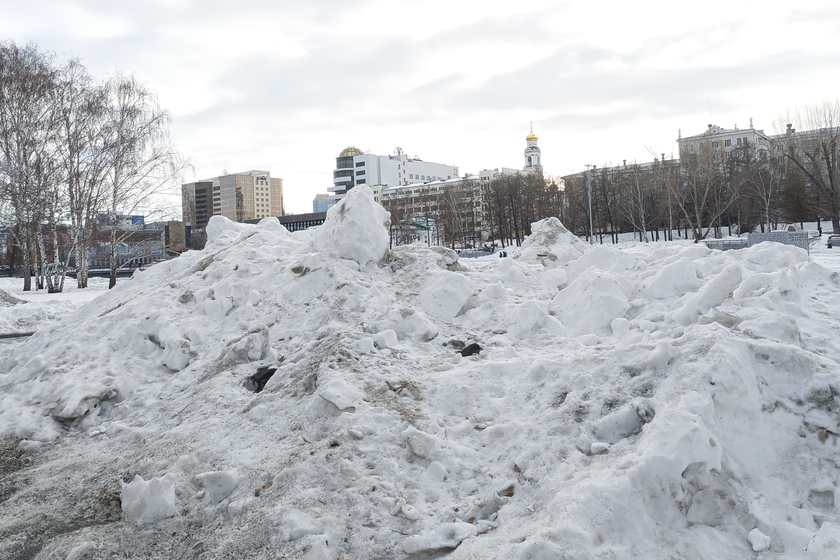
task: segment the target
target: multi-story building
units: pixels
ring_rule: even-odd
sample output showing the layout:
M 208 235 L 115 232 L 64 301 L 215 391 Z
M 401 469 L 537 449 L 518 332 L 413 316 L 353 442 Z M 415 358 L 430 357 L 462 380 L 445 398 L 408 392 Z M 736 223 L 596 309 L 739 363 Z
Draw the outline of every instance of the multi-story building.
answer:
M 326 194 L 316 194 L 316 196 L 313 200 L 313 212 L 316 213 L 326 212 L 329 208 L 334 202 L 330 202 L 330 195 Z
M 238 222 L 272 216 L 280 216 L 284 214 L 283 188 L 283 179 L 271 177 L 270 172 L 262 170 L 251 170 L 245 172 L 223 175 L 182 185 L 182 206 L 184 221 L 192 225 L 193 229 L 203 229 L 212 215 L 221 215 Z
M 328 199 L 333 202 L 339 200 L 354 186 L 365 184 L 370 186 L 379 185 L 386 187 L 402 186 L 451 179 L 458 176 L 458 166 L 423 161 L 418 158 L 410 158 L 398 147 L 393 155 L 383 156 L 365 153 L 355 147 L 347 147 L 336 159 L 336 167 L 333 173 L 333 186 L 326 189 L 334 194 Z
M 721 160 L 728 158 L 732 151 L 736 149 L 751 146 L 757 149 L 760 155 L 768 156 L 773 142 L 773 137 L 769 136 L 762 130 L 753 129 L 752 120 L 750 118 L 750 129 L 740 129 L 736 126 L 732 129 L 726 129 L 717 125 L 709 124 L 707 130 L 698 135 L 678 138 L 680 152 L 684 154 L 698 152 L 705 143 L 714 150 L 724 155 L 720 156 Z

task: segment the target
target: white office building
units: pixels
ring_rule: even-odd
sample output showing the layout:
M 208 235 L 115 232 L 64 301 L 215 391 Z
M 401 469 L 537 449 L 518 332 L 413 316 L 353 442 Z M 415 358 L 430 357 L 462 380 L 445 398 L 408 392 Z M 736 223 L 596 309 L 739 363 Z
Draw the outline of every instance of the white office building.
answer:
M 393 155 L 385 156 L 364 153 L 356 147 L 347 147 L 336 159 L 336 168 L 333 172 L 333 186 L 326 189 L 331 192 L 330 201 L 340 200 L 350 189 L 357 185 L 392 187 L 419 184 L 450 179 L 458 177 L 458 166 L 428 162 L 408 156 L 398 147 Z

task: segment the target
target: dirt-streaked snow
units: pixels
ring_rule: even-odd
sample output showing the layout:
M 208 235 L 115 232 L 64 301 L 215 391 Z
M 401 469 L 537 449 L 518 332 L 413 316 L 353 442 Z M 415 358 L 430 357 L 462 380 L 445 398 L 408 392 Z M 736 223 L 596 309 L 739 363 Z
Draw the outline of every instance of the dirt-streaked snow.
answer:
M 257 558 L 355 559 L 820 558 L 840 558 L 840 528 L 836 503 L 840 423 L 840 274 L 817 263 L 831 261 L 834 253 L 769 244 L 723 253 L 690 243 L 588 247 L 569 234 L 555 218 L 535 224 L 535 235 L 512 257 L 462 261 L 449 249 L 408 246 L 388 250 L 382 215 L 367 188 L 355 188 L 330 213 L 322 230 L 290 234 L 272 219 L 253 227 L 212 218 L 208 246 L 134 276 L 0 357 L 0 460 L 0 558 Z M 264 367 L 278 368 L 260 393 L 248 378 Z M 465 358 L 457 350 L 475 341 L 483 350 Z

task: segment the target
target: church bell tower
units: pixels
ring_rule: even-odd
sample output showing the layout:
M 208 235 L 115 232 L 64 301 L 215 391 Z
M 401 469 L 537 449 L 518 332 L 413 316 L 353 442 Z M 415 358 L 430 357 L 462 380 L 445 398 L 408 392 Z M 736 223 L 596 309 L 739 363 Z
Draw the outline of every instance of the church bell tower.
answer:
M 531 172 L 537 169 L 536 168 L 541 167 L 541 153 L 539 147 L 537 146 L 538 136 L 533 131 L 533 126 L 532 123 L 530 132 L 526 137 L 527 146 L 524 152 L 524 172 Z

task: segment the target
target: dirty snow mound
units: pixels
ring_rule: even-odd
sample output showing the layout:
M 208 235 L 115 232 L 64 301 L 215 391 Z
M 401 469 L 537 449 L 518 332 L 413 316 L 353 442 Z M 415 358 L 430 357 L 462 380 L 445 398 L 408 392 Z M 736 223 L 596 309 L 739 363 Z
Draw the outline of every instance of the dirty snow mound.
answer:
M 587 245 L 574 235 L 568 231 L 556 217 L 550 217 L 531 224 L 532 233 L 515 252 L 512 258 L 525 262 L 538 262 L 549 269 L 558 267 L 578 258 L 587 250 Z
M 840 478 L 836 460 L 840 423 L 840 327 L 840 274 L 809 260 L 806 253 L 764 246 L 721 253 L 691 244 L 669 243 L 587 249 L 554 219 L 540 222 L 515 258 L 462 261 L 449 249 L 414 246 L 387 249 L 386 217 L 365 188 L 355 188 L 319 230 L 291 234 L 271 219 L 252 226 L 211 219 L 208 246 L 135 275 L 55 325 L 0 354 L 0 557 L 5 559 L 94 557 L 307 559 L 650 558 L 836 558 L 840 527 L 836 500 Z
M 367 186 L 361 185 L 350 190 L 345 197 L 328 210 L 325 223 L 317 231 L 314 238 L 314 246 L 317 251 L 337 256 L 344 259 L 352 260 L 363 266 L 372 261 L 377 262 L 385 256 L 390 241 L 389 234 L 390 214 L 374 201 L 371 189 Z

